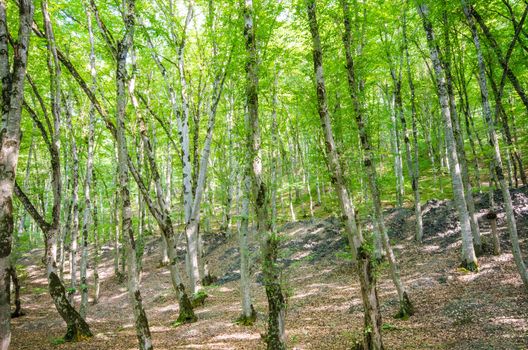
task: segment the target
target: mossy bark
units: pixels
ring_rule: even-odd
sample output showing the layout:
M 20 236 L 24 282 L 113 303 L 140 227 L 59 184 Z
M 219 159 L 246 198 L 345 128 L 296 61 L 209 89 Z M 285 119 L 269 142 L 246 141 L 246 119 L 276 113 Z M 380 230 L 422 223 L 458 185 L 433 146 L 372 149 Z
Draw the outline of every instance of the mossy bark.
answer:
M 285 307 L 286 305 L 280 282 L 280 272 L 277 267 L 278 248 L 279 240 L 275 234 L 271 234 L 266 238 L 263 254 L 264 261 L 263 266 L 264 281 L 268 303 L 268 330 L 265 338 L 268 350 L 279 350 L 286 349 L 284 324 L 285 320 Z
M 252 326 L 255 322 L 257 318 L 257 314 L 252 304 L 251 303 L 250 308 L 251 311 L 249 316 L 243 313 L 236 319 L 235 323 L 239 325 L 248 326 Z
M 382 326 L 381 311 L 380 313 L 376 284 L 375 272 L 370 252 L 362 246 L 357 253 L 357 273 L 359 277 L 364 311 L 364 328 L 362 349 L 367 350 L 380 350 L 384 349 L 381 332 Z
M 84 340 L 93 336 L 89 326 L 76 310 L 72 307 L 67 298 L 67 294 L 64 286 L 55 272 L 50 272 L 48 279 L 49 291 L 57 310 L 63 319 L 67 324 L 67 331 L 63 339 L 68 342 L 75 342 Z
M 17 273 L 15 264 L 11 264 L 9 271 L 14 288 L 14 299 L 15 309 L 11 314 L 11 318 L 16 318 L 24 315 L 24 314 L 21 310 L 20 289 L 20 284 Z
M 181 282 L 178 287 L 179 297 L 179 315 L 175 323 L 177 325 L 196 322 L 197 318 L 194 313 L 192 304 L 185 290 L 184 286 Z

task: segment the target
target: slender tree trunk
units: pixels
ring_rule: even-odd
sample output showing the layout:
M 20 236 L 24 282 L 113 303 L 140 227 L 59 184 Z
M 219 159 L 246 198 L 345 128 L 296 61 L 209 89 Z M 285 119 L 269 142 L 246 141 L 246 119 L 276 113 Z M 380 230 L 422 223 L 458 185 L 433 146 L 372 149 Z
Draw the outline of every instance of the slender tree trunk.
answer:
M 251 301 L 251 294 L 249 265 L 250 265 L 248 242 L 249 224 L 250 192 L 251 194 L 251 178 L 250 174 L 245 174 L 242 181 L 242 187 L 241 191 L 242 195 L 240 219 L 240 223 L 238 233 L 239 241 L 240 263 L 240 289 L 241 295 L 242 313 L 236 322 L 243 325 L 252 325 L 256 319 L 256 314 Z
M 72 162 L 72 197 L 71 201 L 72 207 L 72 218 L 70 252 L 70 294 L 69 292 L 70 303 L 74 304 L 74 297 L 77 292 L 78 247 L 79 216 L 78 194 L 79 172 L 79 164 L 77 148 L 74 134 L 70 135 L 71 142 Z M 72 134 L 74 129 L 72 128 L 70 117 L 67 111 L 67 126 Z
M 415 90 L 412 76 L 407 37 L 407 18 L 405 12 L 404 16 L 403 29 L 404 51 L 405 50 L 407 74 L 410 92 L 411 112 L 411 119 L 413 143 L 413 155 L 410 156 L 409 136 L 406 128 L 404 129 L 406 149 L 408 155 L 407 160 L 408 166 L 411 177 L 412 187 L 414 195 L 415 213 L 415 239 L 419 242 L 421 242 L 423 238 L 423 226 L 421 208 L 419 182 L 419 152 L 418 145 L 417 118 Z M 405 118 L 403 116 L 402 125 L 404 125 Z M 435 166 L 433 162 L 433 167 Z
M 449 25 L 446 12 L 444 10 L 443 19 L 444 23 L 445 51 L 443 66 L 445 74 L 447 91 L 449 99 L 450 114 L 455 142 L 456 150 L 463 182 L 464 192 L 466 202 L 469 216 L 471 230 L 475 252 L 478 257 L 482 252 L 482 246 L 478 221 L 476 217 L 472 187 L 468 172 L 468 165 L 460 122 L 456 106 L 453 83 L 453 79 L 451 71 L 451 47 L 448 29 Z
M 352 35 L 350 25 L 348 3 L 344 2 L 343 7 L 346 19 L 345 24 L 345 35 L 344 42 L 346 57 L 346 64 L 348 76 L 349 93 L 353 103 L 357 126 L 360 134 L 360 139 L 364 160 L 364 164 L 367 175 L 369 190 L 372 200 L 374 211 L 374 223 L 390 266 L 391 276 L 397 291 L 400 305 L 400 309 L 396 317 L 405 319 L 413 315 L 414 309 L 407 292 L 402 282 L 398 264 L 390 243 L 386 227 L 385 228 L 384 217 L 381 205 L 381 199 L 377 182 L 377 175 L 370 143 L 370 139 L 365 126 L 363 109 L 360 97 L 362 93 L 364 82 L 357 78 L 355 71 L 351 45 Z M 401 97 L 401 77 L 397 77 L 394 69 L 391 68 L 393 80 L 395 84 L 393 93 L 394 105 L 393 115 L 400 114 L 400 120 L 405 118 L 403 115 L 403 109 Z M 412 165 L 410 160 L 410 147 L 408 147 L 408 165 L 411 165 L 409 169 L 412 176 Z M 396 125 L 394 124 L 396 128 L 395 138 L 399 138 Z M 405 119 L 403 120 L 404 128 L 406 129 Z M 409 145 L 408 136 L 405 144 Z M 399 157 L 401 160 L 401 152 L 399 152 Z
M 153 348 L 147 317 L 144 309 L 141 294 L 139 287 L 139 272 L 137 269 L 136 251 L 137 247 L 132 226 L 131 215 L 131 205 L 129 189 L 129 181 L 128 152 L 125 134 L 126 96 L 126 76 L 127 78 L 126 66 L 127 56 L 133 44 L 134 29 L 135 23 L 135 0 L 128 0 L 124 3 L 123 16 L 125 31 L 123 38 L 117 44 L 116 59 L 117 63 L 116 74 L 116 107 L 116 127 L 118 155 L 119 179 L 119 191 L 121 198 L 121 228 L 123 235 L 127 237 L 128 291 L 130 300 L 134 313 L 136 333 L 140 350 L 149 350 Z
M 60 233 L 60 214 L 62 187 L 60 163 L 60 151 L 61 99 L 60 78 L 61 74 L 50 17 L 47 8 L 47 1 L 42 1 L 42 7 L 48 50 L 48 67 L 50 75 L 50 90 L 53 120 L 53 127 L 49 119 L 47 122 L 51 139 L 35 113 L 26 105 L 27 109 L 39 128 L 50 153 L 51 161 L 53 202 L 51 218 L 51 223 L 46 222 L 17 184 L 15 184 L 15 193 L 28 212 L 38 224 L 44 234 L 45 242 L 46 269 L 50 294 L 57 310 L 67 325 L 67 332 L 63 339 L 67 341 L 79 341 L 92 336 L 89 326 L 68 301 L 66 291 L 57 273 L 57 238 Z M 48 118 L 44 103 L 40 104 L 47 119 Z M 37 98 L 42 101 L 40 94 Z M 34 93 L 38 94 L 35 88 Z
M 93 236 L 94 242 L 93 265 L 94 289 L 93 305 L 97 304 L 99 300 L 100 292 L 100 278 L 99 274 L 100 254 L 100 241 L 98 209 L 97 204 L 96 198 L 94 198 L 93 209 Z M 102 200 L 102 196 L 99 196 L 99 201 L 101 204 L 101 216 L 103 216 L 103 211 L 104 209 Z M 93 174 L 93 187 L 96 188 L 96 183 L 95 174 Z
M 232 94 L 227 98 L 229 106 L 229 109 L 227 113 L 227 131 L 226 129 L 228 143 L 227 148 L 227 153 L 228 171 L 226 188 L 225 192 L 226 196 L 224 208 L 224 214 L 222 222 L 221 231 L 224 232 L 229 233 L 231 221 L 231 211 L 233 199 L 233 190 L 236 173 L 235 174 L 236 169 L 235 162 L 233 155 L 233 138 L 232 131 L 233 127 L 234 109 L 234 98 Z
M 396 180 L 396 198 L 397 206 L 401 208 L 403 206 L 404 190 L 404 184 L 403 171 L 401 150 L 400 143 L 400 137 L 398 127 L 398 122 L 396 116 L 397 112 L 396 101 L 399 98 L 396 96 L 397 92 L 395 90 L 392 95 L 392 100 L 389 104 L 391 111 L 391 122 L 392 126 L 391 133 L 392 145 L 394 161 L 394 169 Z M 401 102 L 401 95 L 400 100 Z
M 468 5 L 472 16 L 476 20 L 495 54 L 499 63 L 506 72 L 506 76 L 510 81 L 515 90 L 521 99 L 526 109 L 528 110 L 528 97 L 525 92 L 520 82 L 508 64 L 504 57 L 501 49 L 494 37 L 492 35 L 484 20 L 480 15 L 474 8 L 472 5 Z
M 476 49 L 479 70 L 478 79 L 482 100 L 483 114 L 488 127 L 488 138 L 493 150 L 493 161 L 495 168 L 495 174 L 500 186 L 503 198 L 508 228 L 515 262 L 522 280 L 526 288 L 528 288 L 528 272 L 525 264 L 523 260 L 518 238 L 517 229 L 510 192 L 503 173 L 502 161 L 498 139 L 495 129 L 492 113 L 489 102 L 489 97 L 485 69 L 485 65 L 481 49 L 480 42 L 476 26 L 471 15 L 471 9 L 468 5 L 467 0 L 462 0 L 463 10 L 471 29 L 473 41 Z
M 251 175 L 252 188 L 257 228 L 257 234 L 261 242 L 262 268 L 268 304 L 268 326 L 266 338 L 267 350 L 282 350 L 286 348 L 285 339 L 285 301 L 280 281 L 280 272 L 276 264 L 278 256 L 278 248 L 279 240 L 276 233 L 270 232 L 268 212 L 269 198 L 263 176 L 263 168 L 261 150 L 261 141 L 258 110 L 258 57 L 254 21 L 253 0 L 245 0 L 242 9 L 244 20 L 244 31 L 246 54 L 246 62 L 245 66 L 246 80 L 245 90 L 248 115 L 247 142 L 247 151 L 249 155 L 248 171 Z
M 316 88 L 319 114 L 324 134 L 327 154 L 327 161 L 331 174 L 331 179 L 338 197 L 345 224 L 351 250 L 357 264 L 356 269 L 359 277 L 364 310 L 364 316 L 363 349 L 368 350 L 372 349 L 379 350 L 384 348 L 381 333 L 382 322 L 376 287 L 375 271 L 369 251 L 366 247 L 366 243 L 361 233 L 358 229 L 355 219 L 355 210 L 348 193 L 343 176 L 340 162 L 334 140 L 328 108 L 326 89 L 324 78 L 321 43 L 316 15 L 316 4 L 314 0 L 307 0 L 306 3 L 313 48 L 314 73 L 316 81 Z M 350 43 L 350 24 L 348 2 L 343 0 L 342 4 L 344 12 L 345 32 L 344 41 Z
M 445 136 L 448 153 L 449 166 L 451 175 L 455 204 L 457 209 L 461 227 L 462 243 L 462 265 L 470 271 L 474 271 L 478 270 L 477 260 L 474 249 L 469 216 L 466 201 L 462 177 L 459 170 L 460 166 L 456 150 L 456 141 L 454 137 L 449 100 L 444 72 L 440 59 L 438 49 L 436 45 L 435 38 L 432 25 L 428 17 L 429 11 L 428 7 L 422 2 L 418 2 L 418 11 L 422 20 L 429 47 L 431 59 L 433 63 L 438 94 L 445 132 Z
M 197 320 L 192 308 L 191 302 L 185 290 L 179 270 L 178 265 L 177 249 L 178 241 L 175 234 L 172 221 L 170 215 L 170 198 L 167 194 L 170 190 L 170 186 L 165 188 L 165 194 L 163 191 L 160 173 L 156 161 L 155 151 L 148 135 L 147 125 L 141 112 L 140 113 L 138 102 L 135 93 L 135 73 L 129 81 L 129 93 L 131 97 L 131 101 L 136 113 L 138 120 L 140 134 L 146 155 L 156 196 L 156 201 L 157 205 L 151 200 L 149 191 L 140 176 L 139 171 L 131 169 L 137 184 L 147 206 L 157 222 L 162 232 L 164 245 L 167 249 L 167 253 L 169 260 L 169 269 L 173 286 L 178 298 L 179 310 L 179 315 L 174 324 L 180 324 L 193 322 Z

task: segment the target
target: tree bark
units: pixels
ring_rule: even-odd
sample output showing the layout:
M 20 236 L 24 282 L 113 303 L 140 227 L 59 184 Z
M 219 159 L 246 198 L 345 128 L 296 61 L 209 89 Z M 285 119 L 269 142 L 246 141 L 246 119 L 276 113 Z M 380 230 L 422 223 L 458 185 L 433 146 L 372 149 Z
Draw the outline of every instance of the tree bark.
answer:
M 473 237 L 473 245 L 477 256 L 482 253 L 482 246 L 478 221 L 476 217 L 472 187 L 468 172 L 468 163 L 466 155 L 460 121 L 457 110 L 456 105 L 453 83 L 453 78 L 451 70 L 451 46 L 449 33 L 448 29 L 449 25 L 447 16 L 447 12 L 443 12 L 445 47 L 445 53 L 443 61 L 443 66 L 445 74 L 447 91 L 449 100 L 450 114 L 455 142 L 455 146 L 459 163 L 462 179 L 470 223 L 471 232 Z
M 121 202 L 121 228 L 123 235 L 127 237 L 128 288 L 129 298 L 134 312 L 135 326 L 140 350 L 149 350 L 153 348 L 149 326 L 146 314 L 143 305 L 141 294 L 139 287 L 139 277 L 137 267 L 136 242 L 134 235 L 131 218 L 131 203 L 129 189 L 129 159 L 125 133 L 126 99 L 126 79 L 127 75 L 126 66 L 127 57 L 130 49 L 132 49 L 135 26 L 135 0 L 127 0 L 123 5 L 123 18 L 125 32 L 121 40 L 117 43 L 116 52 L 116 130 L 118 154 L 119 184 L 119 190 Z
M 0 290 L 0 350 L 5 350 L 9 348 L 11 338 L 10 319 L 10 277 L 9 273 L 12 238 L 14 228 L 12 199 L 20 146 L 21 132 L 20 128 L 21 114 L 30 37 L 34 11 L 33 3 L 29 0 L 23 0 L 19 2 L 18 22 L 18 39 L 14 46 L 13 63 L 11 68 L 8 46 L 8 38 L 7 1 L 0 0 L 0 79 L 2 83 L 0 101 L 1 122 L 0 145 Z
M 473 237 L 471 233 L 471 228 L 464 190 L 463 181 L 460 172 L 460 166 L 456 150 L 456 141 L 453 132 L 451 113 L 444 70 L 441 63 L 432 25 L 428 17 L 429 11 L 427 6 L 421 0 L 418 4 L 418 12 L 422 20 L 429 47 L 431 59 L 433 63 L 438 94 L 445 132 L 445 137 L 447 146 L 447 150 L 455 203 L 457 209 L 461 227 L 462 243 L 462 265 L 467 269 L 471 271 L 478 271 L 478 265 L 473 244 Z
M 503 168 L 502 161 L 498 139 L 495 129 L 492 112 L 490 108 L 485 66 L 477 30 L 471 14 L 471 9 L 468 5 L 467 0 L 462 0 L 463 11 L 470 26 L 473 40 L 476 50 L 479 70 L 478 79 L 481 95 L 483 113 L 488 129 L 488 140 L 493 150 L 493 160 L 495 173 L 502 193 L 508 228 L 510 239 L 512 243 L 512 251 L 514 259 L 525 288 L 528 288 L 528 272 L 524 263 L 519 245 L 516 222 L 511 198 L 509 188 L 503 173 Z
M 258 57 L 254 21 L 255 16 L 252 0 L 245 0 L 242 4 L 242 11 L 244 22 L 245 49 L 246 53 L 245 70 L 246 75 L 245 90 L 248 116 L 247 121 L 248 126 L 246 139 L 248 156 L 248 171 L 251 175 L 252 189 L 256 218 L 257 234 L 261 243 L 262 269 L 268 304 L 268 326 L 266 338 L 267 350 L 281 350 L 286 348 L 285 331 L 285 302 L 280 281 L 280 272 L 276 264 L 279 240 L 277 234 L 270 231 L 268 212 L 269 200 L 266 185 L 263 178 L 263 170 L 258 109 Z
M 313 48 L 314 73 L 316 81 L 316 88 L 319 114 L 324 135 L 327 154 L 326 160 L 330 170 L 331 179 L 338 197 L 352 253 L 357 264 L 356 269 L 360 282 L 364 311 L 363 349 L 368 350 L 372 349 L 379 350 L 384 349 L 381 332 L 382 321 L 377 294 L 375 272 L 370 253 L 366 246 L 366 241 L 357 226 L 355 219 L 355 211 L 345 184 L 331 126 L 323 68 L 321 43 L 316 14 L 316 5 L 315 0 L 307 0 L 306 3 Z M 343 0 L 342 4 L 344 13 L 345 31 L 344 40 L 350 42 L 350 37 L 345 33 L 349 33 L 350 26 L 348 2 Z
M 406 13 L 405 11 L 403 25 L 403 42 L 405 54 L 407 75 L 410 91 L 411 113 L 411 119 L 413 143 L 413 155 L 406 158 L 411 175 L 412 187 L 414 195 L 415 213 L 415 238 L 417 242 L 421 242 L 423 238 L 423 223 L 422 218 L 420 197 L 419 180 L 419 155 L 418 142 L 416 102 L 415 89 L 412 76 L 408 46 L 407 31 L 407 20 Z M 409 144 L 409 138 L 406 128 L 404 131 L 406 144 Z M 435 166 L 433 162 L 433 167 Z

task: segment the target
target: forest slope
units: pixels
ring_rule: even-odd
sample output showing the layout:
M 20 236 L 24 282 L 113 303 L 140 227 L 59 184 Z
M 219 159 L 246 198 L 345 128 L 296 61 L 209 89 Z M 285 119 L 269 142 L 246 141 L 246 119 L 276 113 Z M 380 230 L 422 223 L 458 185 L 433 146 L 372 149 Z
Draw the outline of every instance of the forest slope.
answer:
M 450 201 L 433 201 L 424 205 L 424 243 L 418 246 L 413 240 L 413 211 L 409 209 L 394 209 L 386 211 L 387 225 L 399 259 L 403 277 L 416 307 L 416 315 L 407 320 L 392 319 L 398 308 L 398 300 L 386 267 L 382 267 L 378 291 L 383 314 L 385 345 L 390 349 L 528 349 L 528 301 L 513 261 L 505 228 L 504 214 L 500 209 L 498 223 L 503 251 L 501 256 L 485 255 L 479 259 L 480 273 L 472 274 L 458 268 L 460 249 L 460 235 L 455 212 Z M 346 258 L 346 241 L 335 217 L 322 220 L 297 222 L 284 225 L 281 230 L 284 239 L 281 250 L 285 289 L 288 295 L 287 328 L 288 345 L 295 349 L 349 349 L 362 328 L 362 308 L 357 281 Z M 238 326 L 233 322 L 239 313 L 238 268 L 239 260 L 236 235 L 228 238 L 210 233 L 208 237 L 208 259 L 212 274 L 220 277 L 217 284 L 207 289 L 209 296 L 204 306 L 197 309 L 198 322 L 173 328 L 171 324 L 177 316 L 177 300 L 173 294 L 167 269 L 158 267 L 159 256 L 158 241 L 153 239 L 147 244 L 142 282 L 142 292 L 156 349 L 262 349 L 261 333 L 265 331 L 266 299 L 260 279 L 255 238 L 251 238 L 253 288 L 259 319 L 253 327 Z M 113 278 L 112 252 L 106 249 L 100 270 L 102 279 L 100 303 L 89 307 L 87 319 L 96 337 L 85 342 L 69 344 L 58 344 L 64 328 L 47 293 L 45 271 L 39 262 L 43 251 L 35 250 L 20 260 L 26 266 L 22 302 L 26 316 L 13 320 L 13 349 L 134 349 L 137 345 L 126 289 Z M 512 191 L 523 252 L 528 250 L 528 187 Z M 487 195 L 480 195 L 476 202 L 484 240 L 488 239 L 489 225 L 484 217 L 489 205 Z M 500 205 L 500 195 L 497 191 L 496 196 Z

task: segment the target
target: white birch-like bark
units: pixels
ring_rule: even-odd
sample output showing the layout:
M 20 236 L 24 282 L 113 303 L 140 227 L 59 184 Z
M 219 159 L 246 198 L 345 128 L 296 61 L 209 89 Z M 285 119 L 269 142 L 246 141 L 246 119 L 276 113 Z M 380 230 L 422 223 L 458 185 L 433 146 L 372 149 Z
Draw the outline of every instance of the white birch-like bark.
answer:
M 449 101 L 444 70 L 441 63 L 432 25 L 428 17 L 429 11 L 427 5 L 420 1 L 418 4 L 418 12 L 422 20 L 428 43 L 431 59 L 433 63 L 438 94 L 445 132 L 445 140 L 447 148 L 448 163 L 451 176 L 455 204 L 457 209 L 461 227 L 462 243 L 462 265 L 469 270 L 474 271 L 478 270 L 477 260 L 473 244 L 473 239 L 468 211 L 466 202 L 462 177 L 456 149 L 456 141 L 454 137 Z
M 126 89 L 126 79 L 127 75 L 126 66 L 128 54 L 133 45 L 133 41 L 135 26 L 135 0 L 127 0 L 123 5 L 123 18 L 125 31 L 121 40 L 117 43 L 116 52 L 116 59 L 117 63 L 116 72 L 116 130 L 118 154 L 119 184 L 119 190 L 121 198 L 121 227 L 123 235 L 126 236 L 127 247 L 128 291 L 130 302 L 133 308 L 136 333 L 140 350 L 149 350 L 153 348 L 151 336 L 148 322 L 142 301 L 139 283 L 139 271 L 137 270 L 136 249 L 137 249 L 131 219 L 131 202 L 129 190 L 129 160 L 125 130 L 126 104 L 127 104 Z
M 510 192 L 504 175 L 499 143 L 489 102 L 489 97 L 485 69 L 485 65 L 478 34 L 467 0 L 462 0 L 463 11 L 470 26 L 473 40 L 476 50 L 479 70 L 478 79 L 481 94 L 483 113 L 488 128 L 488 139 L 493 151 L 493 163 L 496 177 L 498 181 L 502 193 L 509 235 L 512 243 L 512 251 L 517 268 L 525 287 L 528 288 L 528 272 L 525 264 L 523 260 L 519 244 L 517 229 Z

